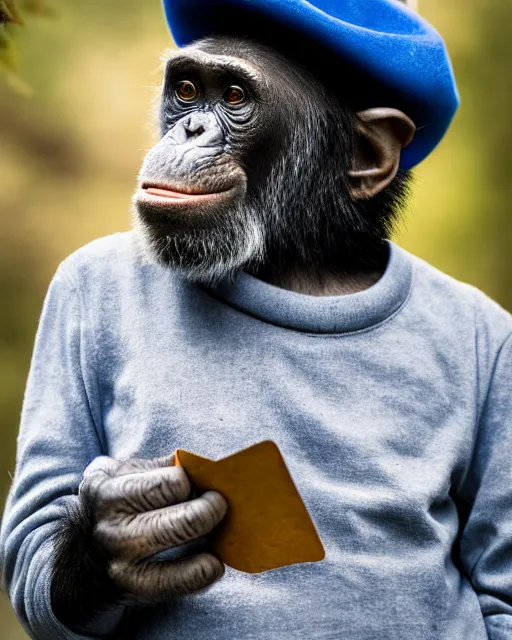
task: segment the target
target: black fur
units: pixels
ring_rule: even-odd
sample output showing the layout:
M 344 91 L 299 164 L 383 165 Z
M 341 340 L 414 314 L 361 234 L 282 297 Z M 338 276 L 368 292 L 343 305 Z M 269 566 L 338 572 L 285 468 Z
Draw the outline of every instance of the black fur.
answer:
M 115 610 L 122 602 L 122 594 L 110 579 L 107 571 L 108 559 L 101 549 L 94 544 L 92 535 L 95 522 L 93 515 L 83 500 L 80 506 L 70 511 L 68 517 L 63 519 L 58 533 L 55 538 L 54 554 L 52 566 L 51 594 L 52 610 L 60 622 L 79 633 L 86 633 L 98 619 Z

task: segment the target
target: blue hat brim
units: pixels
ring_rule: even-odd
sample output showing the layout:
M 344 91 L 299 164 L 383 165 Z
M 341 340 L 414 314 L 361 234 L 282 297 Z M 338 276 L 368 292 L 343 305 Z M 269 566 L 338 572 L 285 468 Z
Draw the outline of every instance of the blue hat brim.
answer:
M 198 39 L 215 34 L 242 35 L 252 16 L 261 16 L 270 24 L 287 28 L 328 50 L 340 61 L 340 68 L 351 65 L 386 89 L 387 104 L 374 105 L 400 108 L 416 123 L 417 131 L 412 143 L 402 152 L 400 169 L 410 169 L 427 157 L 443 138 L 459 106 L 459 98 L 451 63 L 443 40 L 437 31 L 417 14 L 396 0 L 316 0 L 315 5 L 305 0 L 163 0 L 166 18 L 177 46 L 185 46 Z M 282 48 L 283 42 L 275 42 L 276 49 Z

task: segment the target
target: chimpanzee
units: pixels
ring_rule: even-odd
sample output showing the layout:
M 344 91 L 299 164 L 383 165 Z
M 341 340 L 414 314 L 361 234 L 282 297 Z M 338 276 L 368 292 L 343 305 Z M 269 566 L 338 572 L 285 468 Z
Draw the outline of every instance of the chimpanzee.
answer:
M 411 171 L 443 137 L 459 103 L 450 63 L 441 37 L 411 9 L 394 0 L 315 0 L 165 0 L 166 15 L 180 49 L 167 56 L 160 109 L 161 138 L 144 159 L 134 200 L 134 229 L 94 241 L 63 261 L 52 281 L 40 321 L 22 415 L 16 472 L 2 527 L 2 557 L 6 584 L 19 618 L 33 638 L 177 638 L 399 640 L 501 640 L 512 637 L 512 423 L 512 317 L 482 293 L 443 274 L 389 240 L 410 189 Z M 249 575 L 225 567 L 209 546 L 209 536 L 230 506 L 216 490 L 197 495 L 172 454 L 178 446 L 217 459 L 266 438 L 277 442 L 326 548 L 326 559 Z

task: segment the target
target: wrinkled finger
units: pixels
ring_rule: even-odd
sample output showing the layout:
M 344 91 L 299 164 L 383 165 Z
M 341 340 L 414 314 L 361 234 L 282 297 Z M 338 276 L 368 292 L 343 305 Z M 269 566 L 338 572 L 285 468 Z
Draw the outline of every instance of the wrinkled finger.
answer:
M 86 468 L 83 474 L 78 490 L 80 498 L 88 503 L 95 502 L 101 486 L 115 474 L 119 464 L 116 460 L 106 456 L 99 456 L 92 461 Z
M 174 465 L 174 453 L 166 456 L 148 459 L 140 458 L 132 458 L 119 463 L 119 465 L 116 471 L 116 475 L 121 475 L 125 474 L 143 472 L 158 468 Z
M 95 533 L 102 544 L 114 554 L 134 561 L 146 558 L 169 548 L 175 547 L 199 538 L 211 532 L 214 527 L 222 520 L 227 511 L 228 505 L 222 495 L 213 491 L 209 491 L 196 499 L 160 509 L 140 514 L 119 525 L 114 522 L 108 520 L 98 523 Z
M 84 479 L 93 474 L 100 473 L 107 475 L 113 475 L 116 471 L 119 465 L 119 462 L 110 457 L 106 456 L 99 456 L 94 458 L 84 471 L 83 475 Z
M 191 490 L 190 482 L 183 467 L 167 466 L 153 469 L 143 472 L 127 474 L 116 476 L 103 483 L 99 491 L 99 509 L 108 509 L 110 514 L 114 512 L 133 513 L 140 513 L 153 510 L 183 502 L 189 497 Z
M 167 468 L 174 465 L 174 454 L 160 458 L 146 459 L 141 459 L 135 458 L 120 462 L 108 456 L 99 456 L 92 461 L 86 468 L 83 474 L 82 480 L 79 486 L 79 493 L 85 501 L 92 502 L 100 498 L 100 493 L 108 492 L 105 486 L 105 482 L 111 478 L 128 474 L 141 473 L 155 469 Z
M 214 527 L 222 520 L 226 513 L 228 506 L 226 501 L 220 493 L 213 491 L 208 491 L 198 498 L 162 509 L 137 516 L 130 525 L 136 528 L 142 526 L 148 533 L 147 541 L 151 546 L 151 555 L 169 547 L 175 547 L 197 539 L 211 532 Z
M 174 595 L 178 594 L 182 595 L 192 593 L 207 587 L 220 578 L 224 572 L 224 564 L 216 557 L 206 552 L 193 557 L 173 562 L 152 562 L 129 565 L 122 562 L 113 562 L 109 570 L 110 577 L 121 589 L 138 598 L 152 602 L 164 602 Z

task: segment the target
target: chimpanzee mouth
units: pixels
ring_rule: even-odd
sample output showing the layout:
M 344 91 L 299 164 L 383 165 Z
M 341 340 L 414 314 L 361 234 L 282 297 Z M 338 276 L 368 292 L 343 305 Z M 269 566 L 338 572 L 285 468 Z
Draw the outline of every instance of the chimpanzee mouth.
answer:
M 233 190 L 231 186 L 223 191 L 207 192 L 190 189 L 185 190 L 176 188 L 171 188 L 170 185 L 166 185 L 151 183 L 142 183 L 141 187 L 136 195 L 136 200 L 140 200 L 160 206 L 168 206 L 177 204 L 196 203 L 203 202 L 206 200 L 215 199 L 224 196 Z

